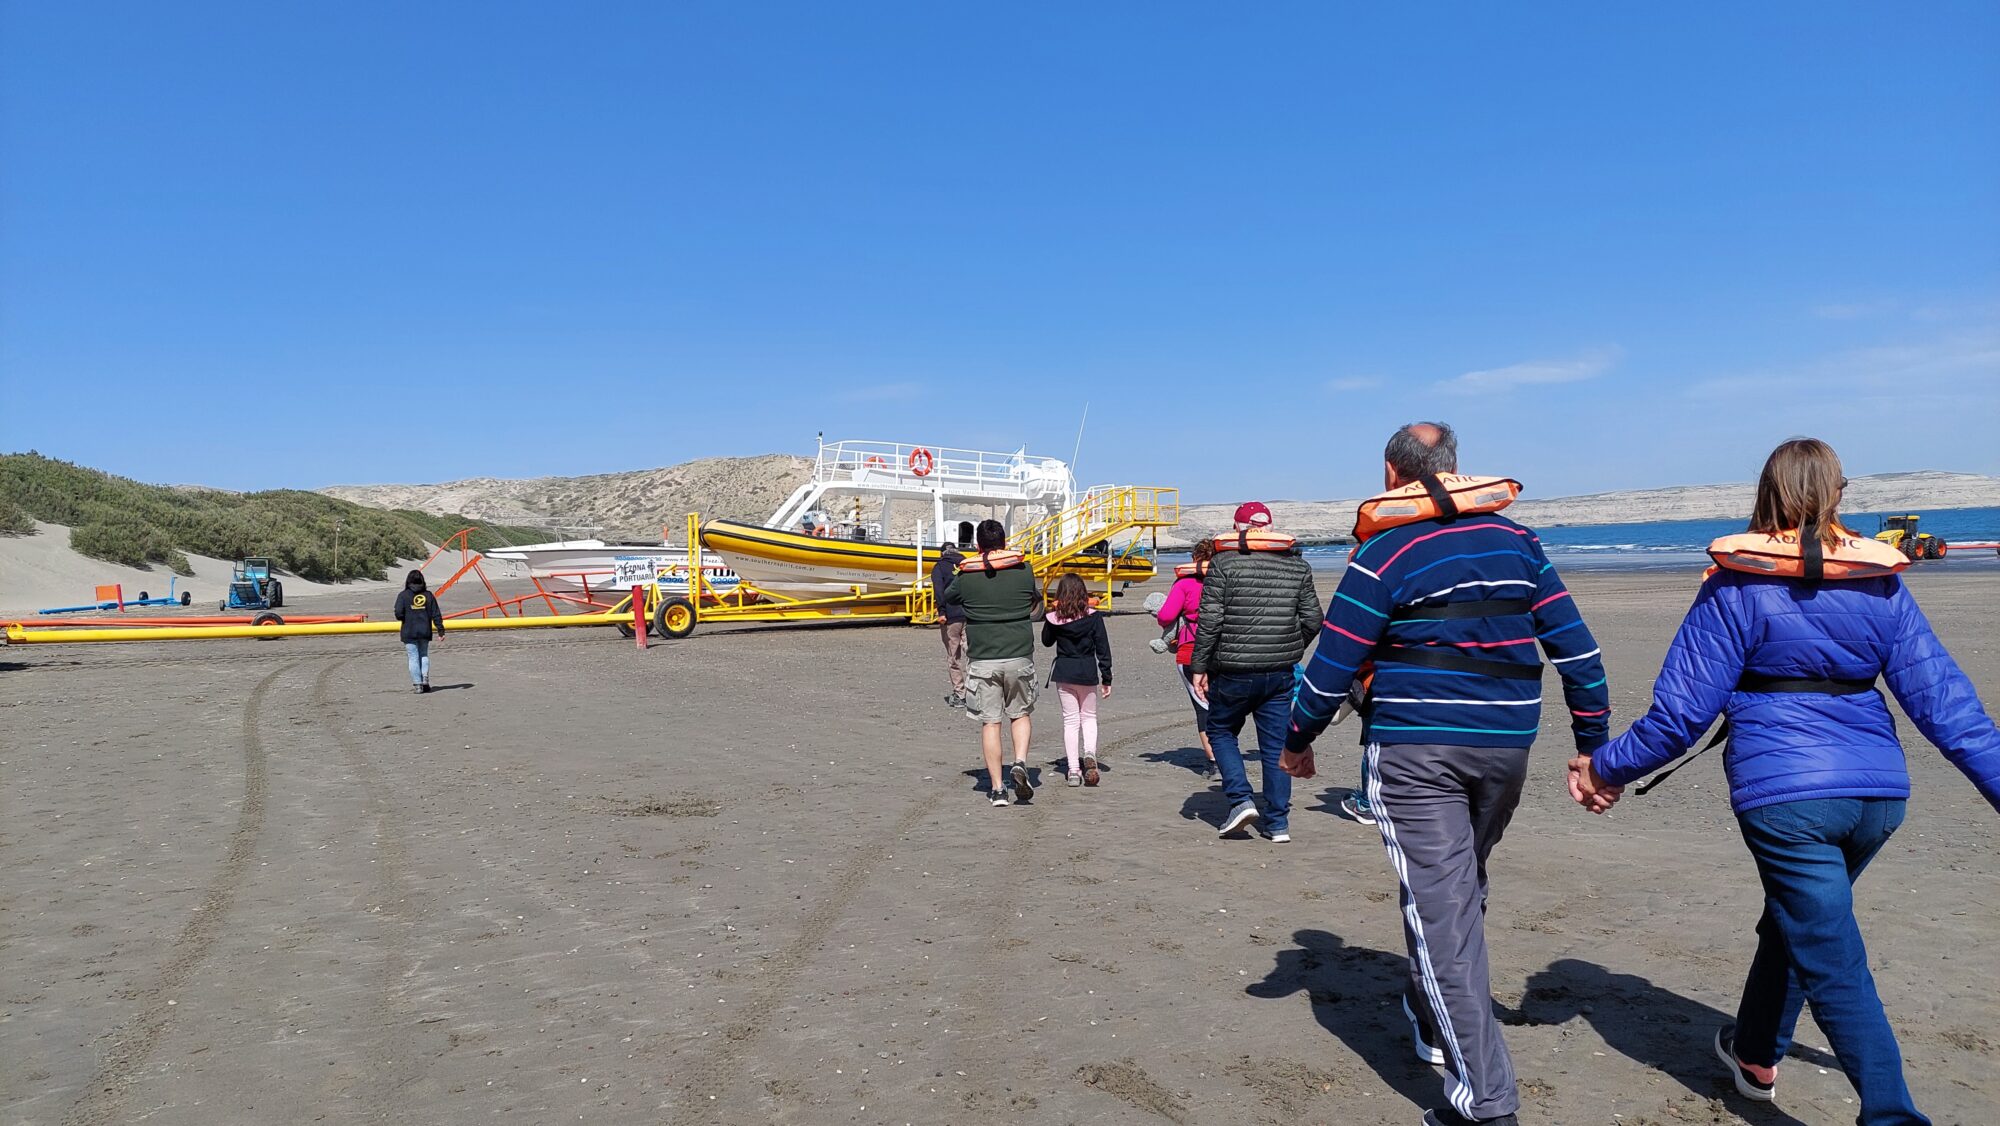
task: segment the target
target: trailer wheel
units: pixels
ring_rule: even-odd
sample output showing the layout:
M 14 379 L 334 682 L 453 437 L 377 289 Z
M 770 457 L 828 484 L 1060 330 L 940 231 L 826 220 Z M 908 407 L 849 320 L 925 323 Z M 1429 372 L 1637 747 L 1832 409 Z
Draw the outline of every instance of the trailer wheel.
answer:
M 658 606 L 653 617 L 653 627 L 659 636 L 676 640 L 684 638 L 693 632 L 697 618 L 695 607 L 687 598 L 677 596 L 663 600 Z
M 268 592 L 269 605 L 274 609 L 281 608 L 284 604 L 284 591 L 281 581 L 273 580 L 269 583 Z
M 137 600 L 139 602 L 145 602 L 150 600 L 149 592 L 142 590 L 139 593 Z
M 253 626 L 284 625 L 284 619 L 278 614 L 267 611 L 257 614 L 251 623 Z
M 620 621 L 615 627 L 620 633 L 622 637 L 629 640 L 634 638 L 636 631 L 633 625 L 628 622 Z M 649 637 L 656 636 L 656 629 L 650 621 L 647 626 L 647 633 Z
M 180 596 L 180 605 L 184 607 L 190 606 L 192 601 L 192 596 L 190 592 L 182 592 Z

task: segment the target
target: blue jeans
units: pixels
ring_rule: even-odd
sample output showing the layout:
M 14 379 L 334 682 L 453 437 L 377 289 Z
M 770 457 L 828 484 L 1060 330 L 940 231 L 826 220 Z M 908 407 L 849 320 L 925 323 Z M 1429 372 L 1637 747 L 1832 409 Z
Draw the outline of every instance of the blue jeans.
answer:
M 1212 674 L 1209 685 L 1208 732 L 1223 785 L 1224 796 L 1231 808 L 1254 798 L 1241 755 L 1239 736 L 1246 719 L 1254 720 L 1262 769 L 1265 805 L 1262 815 L 1267 831 L 1287 830 L 1293 779 L 1277 766 L 1288 732 L 1295 675 L 1290 667 L 1281 670 L 1249 674 Z
M 407 653 L 409 672 L 413 685 L 420 685 L 428 680 L 430 663 L 429 656 L 430 638 L 417 641 L 408 641 L 404 642 Z
M 1773 1067 L 1789 1052 L 1801 1006 L 1809 999 L 1817 1021 L 1860 1099 L 1860 1126 L 1929 1126 L 1930 1120 L 1916 1110 L 1904 1078 L 1899 1048 L 1878 996 L 1852 906 L 1852 884 L 1903 821 L 1906 803 L 1899 798 L 1841 798 L 1794 801 L 1761 807 L 1738 815 L 1743 837 L 1756 862 L 1767 903 L 1757 928 L 1759 944 L 1747 978 L 1737 1018 L 1735 1052 L 1744 1063 Z

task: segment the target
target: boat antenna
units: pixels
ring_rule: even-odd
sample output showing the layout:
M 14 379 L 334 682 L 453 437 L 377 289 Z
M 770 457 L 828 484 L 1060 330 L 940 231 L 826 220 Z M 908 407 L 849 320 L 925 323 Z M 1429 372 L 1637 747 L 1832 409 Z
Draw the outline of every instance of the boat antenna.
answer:
M 1070 465 L 1070 470 L 1073 480 L 1081 480 L 1076 477 L 1076 467 L 1080 453 L 1080 449 L 1088 416 L 1089 402 L 1087 401 L 1083 409 L 1072 458 Z

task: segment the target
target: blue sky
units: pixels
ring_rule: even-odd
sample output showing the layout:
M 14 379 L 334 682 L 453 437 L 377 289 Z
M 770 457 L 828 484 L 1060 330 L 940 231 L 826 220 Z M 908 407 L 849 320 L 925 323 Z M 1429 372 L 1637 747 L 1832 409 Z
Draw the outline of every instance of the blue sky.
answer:
M 814 433 L 1068 453 L 1084 402 L 1092 404 L 1081 476 L 1183 486 L 1191 499 L 1350 497 L 1376 487 L 1381 443 L 1398 422 L 1440 416 L 1460 428 L 1465 470 L 1510 473 L 1541 495 L 1751 477 L 1772 443 L 1801 432 L 1834 441 L 1852 474 L 1938 467 L 2000 474 L 2000 7 L 1988 4 L 1567 6 L 1105 5 L 93 5 L 0 0 L 0 449 L 40 451 L 147 480 L 246 488 L 613 471 L 712 455 L 811 450 Z

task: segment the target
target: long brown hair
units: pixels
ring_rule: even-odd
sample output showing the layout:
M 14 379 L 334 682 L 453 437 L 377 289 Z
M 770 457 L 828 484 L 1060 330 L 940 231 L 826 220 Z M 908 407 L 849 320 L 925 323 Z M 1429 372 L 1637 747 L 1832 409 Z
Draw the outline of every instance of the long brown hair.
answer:
M 1198 565 L 1209 562 L 1215 554 L 1215 547 L 1213 538 L 1204 538 L 1197 541 L 1192 548 L 1192 562 Z
M 1057 579 L 1053 589 L 1053 597 L 1057 614 L 1065 620 L 1078 620 L 1090 612 L 1088 591 L 1082 579 L 1074 574 L 1065 574 Z
M 1826 442 L 1811 438 L 1795 438 L 1782 443 L 1770 455 L 1760 475 L 1749 532 L 1771 534 L 1801 532 L 1807 525 L 1817 525 L 1822 543 L 1834 547 L 1847 533 L 1840 523 L 1838 507 L 1846 481 L 1838 456 Z

